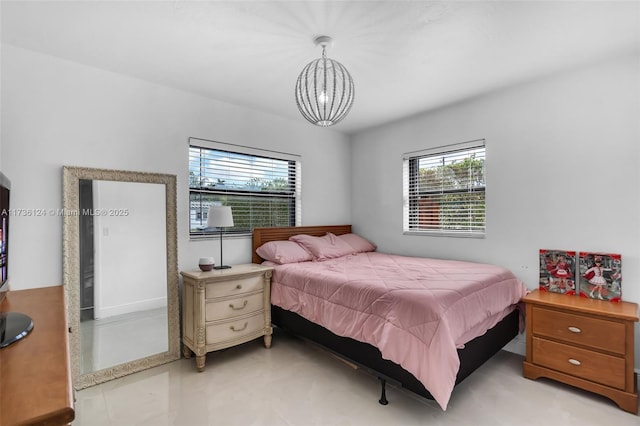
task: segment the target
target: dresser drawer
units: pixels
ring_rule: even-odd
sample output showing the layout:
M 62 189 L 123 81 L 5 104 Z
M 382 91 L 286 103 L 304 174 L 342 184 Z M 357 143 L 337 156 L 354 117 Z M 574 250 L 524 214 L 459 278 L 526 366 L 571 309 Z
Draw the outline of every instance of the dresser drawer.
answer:
M 213 283 L 207 282 L 205 289 L 205 298 L 209 299 L 218 297 L 222 297 L 251 292 L 263 289 L 264 281 L 264 274 L 260 274 L 258 275 L 250 276 L 227 280 Z
M 226 300 L 218 300 L 216 299 L 207 301 L 205 309 L 205 321 L 214 321 L 244 315 L 264 308 L 264 294 L 261 290 L 261 292 Z
M 622 355 L 626 354 L 625 339 L 625 327 L 623 323 L 569 313 L 537 307 L 533 307 L 533 316 L 532 320 L 534 336 L 543 336 L 562 341 L 581 345 Z
M 550 341 L 534 337 L 532 341 L 533 349 L 533 363 L 539 365 L 559 371 L 563 373 L 620 389 L 625 389 L 625 359 Z
M 209 324 L 206 325 L 206 344 L 212 344 L 241 338 L 244 336 L 264 330 L 265 324 L 263 311 L 259 311 L 255 315 L 221 323 Z

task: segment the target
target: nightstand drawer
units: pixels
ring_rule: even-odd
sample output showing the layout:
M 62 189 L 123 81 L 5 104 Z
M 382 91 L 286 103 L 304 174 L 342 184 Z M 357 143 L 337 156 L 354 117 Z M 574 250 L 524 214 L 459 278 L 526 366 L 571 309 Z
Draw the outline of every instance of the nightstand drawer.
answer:
M 205 298 L 209 299 L 251 292 L 261 290 L 264 284 L 264 277 L 262 274 L 216 282 L 215 283 L 207 282 L 205 289 Z
M 232 340 L 263 330 L 265 328 L 264 313 L 261 311 L 252 316 L 222 323 L 212 324 L 206 324 L 206 344 L 212 344 Z
M 598 383 L 620 389 L 625 389 L 625 359 L 579 348 L 534 337 L 532 341 L 533 349 L 533 363 L 545 367 Z
M 205 309 L 205 321 L 214 321 L 244 315 L 264 308 L 264 295 L 261 290 L 259 293 L 255 293 L 248 296 L 244 296 L 232 299 L 224 300 L 207 301 Z
M 568 313 L 533 306 L 533 332 L 535 336 L 542 336 L 577 344 L 622 355 L 626 354 L 625 339 L 625 327 L 623 323 Z

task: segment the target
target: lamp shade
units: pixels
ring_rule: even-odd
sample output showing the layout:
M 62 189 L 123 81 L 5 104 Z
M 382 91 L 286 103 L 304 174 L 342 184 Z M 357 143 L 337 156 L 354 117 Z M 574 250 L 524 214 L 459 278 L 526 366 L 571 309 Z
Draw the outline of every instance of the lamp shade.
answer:
M 234 226 L 232 211 L 231 206 L 211 206 L 208 211 L 207 226 L 220 228 L 221 227 L 229 227 Z

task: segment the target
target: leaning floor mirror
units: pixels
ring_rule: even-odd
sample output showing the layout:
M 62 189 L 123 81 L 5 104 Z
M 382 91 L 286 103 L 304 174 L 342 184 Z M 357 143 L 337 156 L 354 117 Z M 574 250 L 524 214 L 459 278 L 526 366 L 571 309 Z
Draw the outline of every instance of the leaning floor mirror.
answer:
M 63 279 L 66 289 L 73 380 L 75 389 L 81 389 L 178 359 L 180 355 L 177 254 L 176 179 L 175 175 L 74 167 L 63 167 Z

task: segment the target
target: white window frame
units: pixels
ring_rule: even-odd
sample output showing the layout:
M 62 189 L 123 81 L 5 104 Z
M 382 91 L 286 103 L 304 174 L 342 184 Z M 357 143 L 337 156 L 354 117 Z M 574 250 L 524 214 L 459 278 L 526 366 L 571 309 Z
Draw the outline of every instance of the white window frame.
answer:
M 459 237 L 484 238 L 486 233 L 486 141 L 482 139 L 472 141 L 405 153 L 402 155 L 403 165 L 403 233 L 409 235 L 421 235 Z M 484 185 L 477 184 L 471 185 L 471 179 L 466 188 L 453 189 L 448 188 L 437 191 L 421 191 L 418 181 L 420 172 L 416 173 L 418 162 L 422 159 L 442 162 L 443 166 L 454 157 L 461 158 L 476 158 L 471 154 L 480 155 L 483 160 L 483 170 L 482 175 Z M 427 196 L 441 197 L 447 194 L 467 194 L 471 197 L 482 194 L 482 209 L 478 211 L 478 204 L 463 211 L 471 217 L 478 217 L 477 212 L 481 212 L 481 222 L 470 219 L 465 228 L 461 226 L 457 229 L 441 223 L 452 216 L 440 216 L 440 204 L 437 209 L 438 213 L 437 224 L 421 225 L 419 216 L 420 210 L 418 206 L 419 198 Z
M 207 203 L 200 201 L 202 203 L 199 208 L 200 214 L 199 219 L 203 224 L 203 230 L 194 231 L 192 225 L 193 214 L 192 203 L 198 203 L 198 201 L 192 201 L 192 194 L 210 194 L 215 196 L 232 195 L 241 195 L 247 197 L 265 196 L 258 190 L 254 191 L 250 190 L 237 191 L 232 189 L 196 189 L 191 187 L 191 160 L 191 148 L 203 148 L 203 149 L 270 159 L 280 160 L 294 163 L 293 190 L 289 195 L 294 205 L 293 221 L 285 225 L 278 224 L 277 226 L 299 226 L 301 222 L 301 213 L 302 209 L 301 202 L 301 156 L 293 154 L 256 148 L 246 146 L 190 137 L 188 142 L 189 160 L 188 168 L 189 204 L 188 213 L 190 239 L 197 239 L 215 237 L 219 236 L 221 230 L 204 228 L 209 204 L 216 204 L 216 202 Z M 234 231 L 232 227 L 224 230 L 225 236 L 231 235 L 240 236 L 251 236 L 252 228 L 244 231 Z M 242 214 L 238 212 L 233 215 Z

